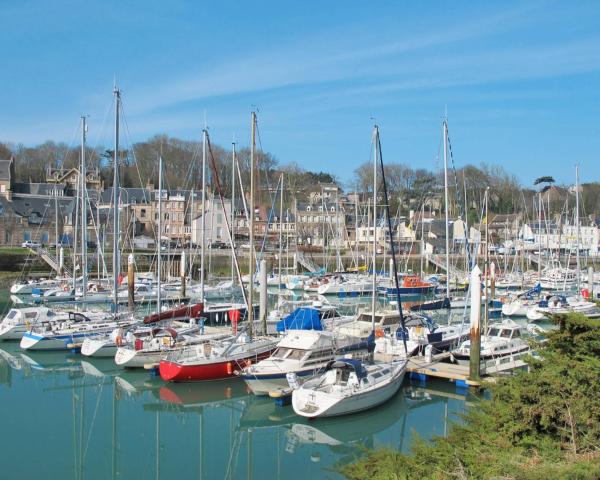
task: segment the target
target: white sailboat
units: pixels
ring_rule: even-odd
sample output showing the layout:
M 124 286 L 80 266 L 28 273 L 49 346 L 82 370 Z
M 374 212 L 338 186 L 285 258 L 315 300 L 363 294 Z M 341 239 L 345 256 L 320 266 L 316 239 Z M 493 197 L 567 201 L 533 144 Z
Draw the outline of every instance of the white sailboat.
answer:
M 323 374 L 308 380 L 298 388 L 293 390 L 292 397 L 292 405 L 295 413 L 304 417 L 329 417 L 355 413 L 372 408 L 385 402 L 397 393 L 401 385 L 405 373 L 406 361 L 366 365 L 355 359 L 338 359 L 329 363 L 327 371 Z
M 335 416 L 353 413 L 372 408 L 383 403 L 396 394 L 402 383 L 408 361 L 404 358 L 393 362 L 382 362 L 366 365 L 356 359 L 340 359 L 330 362 L 324 373 L 308 380 L 298 387 L 296 374 L 291 374 L 288 380 L 292 389 L 292 407 L 297 414 L 308 418 Z M 375 226 L 377 215 L 377 180 L 378 162 L 381 158 L 380 144 L 378 127 L 375 125 L 373 138 L 374 148 L 374 171 L 373 196 L 374 202 L 373 217 Z M 374 235 L 372 257 L 373 274 L 372 281 L 372 307 L 371 311 L 372 331 L 375 331 L 377 279 L 376 270 L 377 235 Z M 393 257 L 394 275 L 397 279 L 395 264 L 395 257 Z M 384 177 L 384 193 L 387 201 L 387 194 Z M 389 216 L 388 211 L 388 227 L 390 227 Z M 383 162 L 381 162 L 383 176 Z M 392 239 L 392 252 L 394 247 Z

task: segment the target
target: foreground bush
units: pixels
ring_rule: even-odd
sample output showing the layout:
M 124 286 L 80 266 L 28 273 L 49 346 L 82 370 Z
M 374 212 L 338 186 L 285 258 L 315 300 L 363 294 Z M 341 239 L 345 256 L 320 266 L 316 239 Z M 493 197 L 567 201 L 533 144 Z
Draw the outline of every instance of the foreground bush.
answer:
M 481 401 L 466 414 L 462 423 L 453 425 L 446 438 L 436 436 L 430 443 L 417 438 L 408 456 L 392 450 L 373 451 L 354 464 L 343 467 L 342 473 L 351 480 L 378 479 L 507 479 L 600 479 L 600 321 L 588 319 L 580 315 L 564 315 L 553 318 L 559 325 L 558 329 L 548 333 L 546 344 L 536 347 L 541 359 L 530 359 L 530 370 L 502 380 L 491 387 L 491 399 Z

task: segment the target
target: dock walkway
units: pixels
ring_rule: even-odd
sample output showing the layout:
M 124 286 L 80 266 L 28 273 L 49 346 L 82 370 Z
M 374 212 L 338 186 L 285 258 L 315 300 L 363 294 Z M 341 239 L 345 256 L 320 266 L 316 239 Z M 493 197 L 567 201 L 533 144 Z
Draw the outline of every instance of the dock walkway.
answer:
M 428 377 L 432 377 L 446 379 L 456 383 L 459 386 L 464 386 L 481 387 L 487 382 L 491 382 L 495 381 L 495 375 L 526 367 L 527 364 L 522 359 L 531 352 L 524 352 L 511 356 L 490 360 L 482 363 L 482 367 L 480 373 L 480 380 L 473 380 L 469 378 L 469 366 L 456 364 L 443 361 L 450 358 L 451 354 L 449 352 L 445 352 L 434 356 L 430 362 L 423 356 L 411 357 L 408 361 L 407 370 L 412 378 L 416 378 L 424 380 Z

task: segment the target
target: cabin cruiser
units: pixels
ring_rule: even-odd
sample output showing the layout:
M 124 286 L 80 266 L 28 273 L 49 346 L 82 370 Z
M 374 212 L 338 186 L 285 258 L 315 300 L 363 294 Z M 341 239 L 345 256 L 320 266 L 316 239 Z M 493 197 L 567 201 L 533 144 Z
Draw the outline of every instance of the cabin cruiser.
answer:
M 600 309 L 595 303 L 579 299 L 576 297 L 570 297 L 568 298 L 563 295 L 552 295 L 541 301 L 528 309 L 526 315 L 529 320 L 533 321 L 542 320 L 550 316 L 555 314 L 578 313 L 584 315 L 589 318 L 600 318 Z
M 59 321 L 66 318 L 68 314 L 58 314 L 46 307 L 28 307 L 17 309 L 12 307 L 0 324 L 0 340 L 21 340 L 26 331 L 37 324 L 43 322 Z
M 326 368 L 325 372 L 306 381 L 302 385 L 298 385 L 295 374 L 290 374 L 288 382 L 293 389 L 292 396 L 292 405 L 295 413 L 301 416 L 310 418 L 338 416 L 358 412 L 372 408 L 385 402 L 397 393 L 402 383 L 406 367 L 406 360 L 387 363 L 365 364 L 355 359 L 338 359 L 330 362 Z
M 61 321 L 43 321 L 39 322 L 23 335 L 20 345 L 23 350 L 65 350 L 73 348 L 81 344 L 86 337 L 112 331 L 116 328 L 124 326 L 130 326 L 137 322 L 133 317 L 115 318 L 112 314 L 91 312 L 82 313 L 76 312 L 68 312 L 68 316 Z
M 558 267 L 545 270 L 540 280 L 541 288 L 547 290 L 561 290 L 563 291 L 568 290 L 576 286 L 577 282 L 577 272 L 574 270 Z
M 508 319 L 500 323 L 496 323 L 489 326 L 486 334 L 481 336 L 481 344 L 480 359 L 483 364 L 489 361 L 493 361 L 499 358 L 512 356 L 530 351 L 530 346 L 528 342 L 522 338 L 522 327 L 513 321 Z M 470 360 L 470 340 L 466 340 L 457 348 L 451 352 L 457 363 L 464 365 L 468 365 Z
M 344 334 L 338 331 L 308 330 L 288 330 L 286 336 L 277 344 L 277 348 L 270 357 L 243 369 L 240 375 L 255 395 L 266 395 L 273 391 L 285 389 L 288 385 L 286 377 L 288 373 L 293 372 L 299 377 L 305 378 L 321 371 L 337 356 L 348 355 L 356 356 L 361 354 L 365 357 L 374 346 L 374 336 L 371 331 L 371 336 L 366 339 Z

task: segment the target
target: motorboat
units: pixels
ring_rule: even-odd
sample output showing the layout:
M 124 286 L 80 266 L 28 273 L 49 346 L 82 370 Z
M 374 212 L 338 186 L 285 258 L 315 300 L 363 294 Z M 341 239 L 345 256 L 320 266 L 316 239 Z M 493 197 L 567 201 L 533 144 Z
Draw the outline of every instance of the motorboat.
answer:
M 526 315 L 529 320 L 534 321 L 542 320 L 552 315 L 557 314 L 577 313 L 584 315 L 589 318 L 600 318 L 600 309 L 595 303 L 573 297 L 568 298 L 563 295 L 552 295 L 541 301 L 536 305 L 530 307 L 527 311 Z
M 171 352 L 166 358 L 160 362 L 159 369 L 161 377 L 164 381 L 183 382 L 188 382 L 223 379 L 232 377 L 248 366 L 270 356 L 275 349 L 279 339 L 272 337 L 251 337 L 245 330 L 222 339 L 205 342 Z
M 406 360 L 387 363 L 365 364 L 356 359 L 338 359 L 330 362 L 324 373 L 307 380 L 302 385 L 297 385 L 295 375 L 291 374 L 289 378 L 290 386 L 295 387 L 292 393 L 292 405 L 295 413 L 301 416 L 311 418 L 336 416 L 354 413 L 375 407 L 387 401 L 398 392 L 404 377 L 406 366 Z
M 0 323 L 0 340 L 20 340 L 29 329 L 39 323 L 44 322 L 58 321 L 67 317 L 67 314 L 58 314 L 46 307 L 40 306 L 39 307 L 13 308 L 12 307 Z
M 266 395 L 274 391 L 288 389 L 287 374 L 293 372 L 299 377 L 304 378 L 314 375 L 326 367 L 336 356 L 347 355 L 367 355 L 374 347 L 374 334 L 367 338 L 362 338 L 344 334 L 337 331 L 305 330 L 288 330 L 284 338 L 277 344 L 277 348 L 270 357 L 243 369 L 241 376 L 254 394 L 259 395 Z
M 386 295 L 391 296 L 400 294 L 401 295 L 423 295 L 435 292 L 436 284 L 434 283 L 422 280 L 418 275 L 406 275 L 401 278 L 399 287 L 397 289 L 393 280 L 389 280 L 385 283 L 379 285 L 378 290 Z
M 499 323 L 495 323 L 489 326 L 486 334 L 481 336 L 480 360 L 484 364 L 489 361 L 493 361 L 499 358 L 513 356 L 525 352 L 530 351 L 530 345 L 522 336 L 522 327 L 518 324 L 511 320 L 507 319 Z M 470 348 L 471 344 L 470 340 L 466 340 L 457 348 L 451 351 L 453 357 L 457 363 L 464 365 L 468 365 L 470 360 Z
M 431 346 L 435 352 L 445 351 L 459 344 L 470 336 L 470 328 L 468 323 L 453 323 L 446 325 L 437 325 L 429 315 L 412 313 L 404 316 L 404 330 L 399 324 L 399 317 L 397 312 L 391 312 L 387 315 L 396 316 L 397 320 L 393 328 L 376 329 L 375 358 L 388 359 L 406 358 L 418 352 L 424 351 L 426 346 Z
M 61 321 L 43 321 L 39 322 L 23 335 L 20 345 L 23 350 L 66 350 L 79 347 L 86 337 L 108 332 L 120 327 L 128 327 L 137 322 L 133 317 L 115 318 L 112 314 L 91 312 L 82 313 L 78 312 L 68 312 L 68 316 Z

